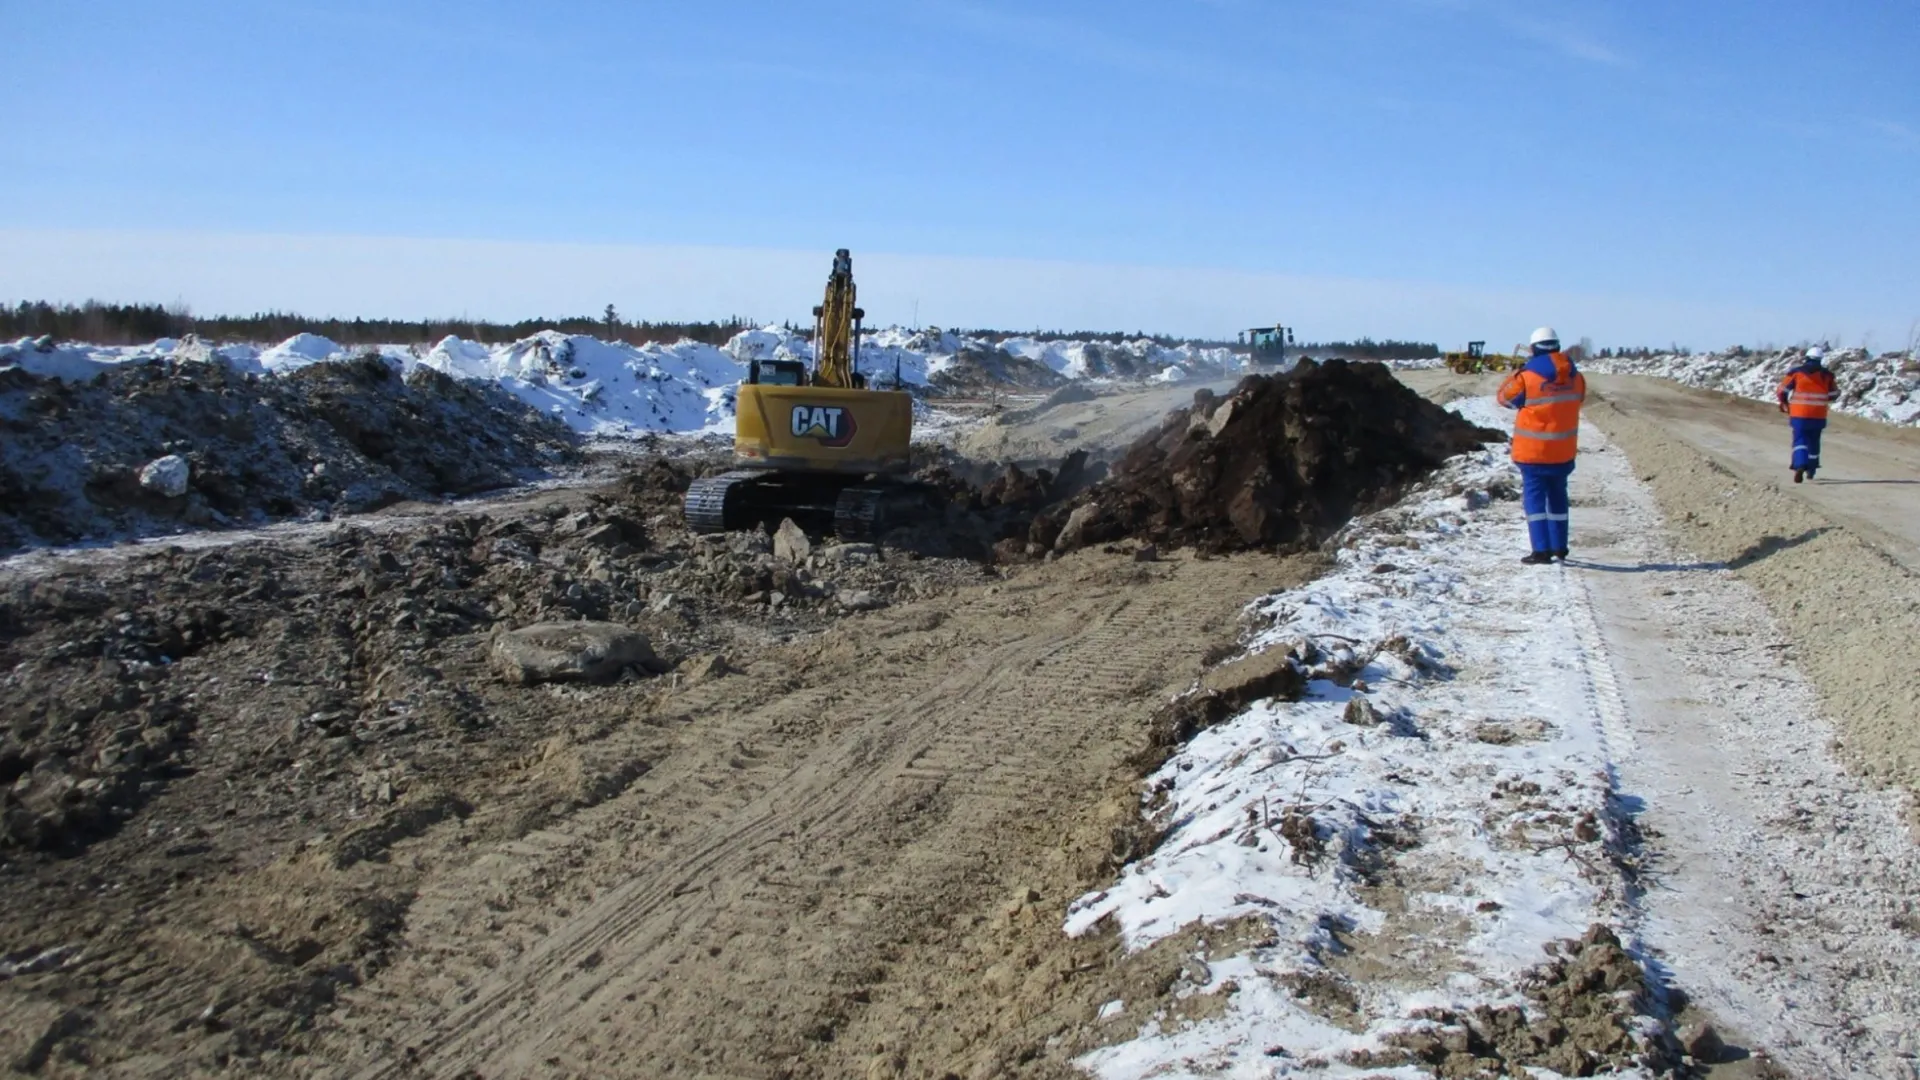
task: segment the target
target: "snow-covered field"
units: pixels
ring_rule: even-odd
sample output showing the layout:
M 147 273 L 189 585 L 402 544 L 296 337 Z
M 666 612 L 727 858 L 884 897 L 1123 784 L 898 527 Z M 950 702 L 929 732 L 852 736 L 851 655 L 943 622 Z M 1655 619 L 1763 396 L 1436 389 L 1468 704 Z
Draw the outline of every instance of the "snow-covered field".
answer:
M 1593 664 L 1595 629 L 1577 576 L 1560 567 L 1522 567 L 1513 504 L 1489 497 L 1512 489 L 1505 455 L 1491 449 L 1458 458 L 1401 505 L 1352 523 L 1340 541 L 1336 572 L 1253 606 L 1259 630 L 1247 650 L 1288 649 L 1312 681 L 1305 701 L 1267 701 L 1198 736 L 1148 781 L 1166 800 L 1151 812 L 1172 829 L 1156 853 L 1129 867 L 1115 884 L 1074 904 L 1065 929 L 1077 935 L 1110 917 L 1132 949 L 1145 947 L 1193 923 L 1257 918 L 1273 929 L 1268 944 L 1211 964 L 1207 980 L 1189 993 L 1230 993 L 1223 1014 L 1190 1026 L 1111 1003 L 1105 1015 L 1136 1030 L 1133 1038 L 1087 1056 L 1082 1064 L 1106 1078 L 1207 1075 L 1269 1077 L 1308 1067 L 1318 1075 L 1425 1076 L 1425 1068 L 1382 1068 L 1371 1057 L 1444 1025 L 1431 1017 L 1526 1003 L 1523 975 L 1548 959 L 1548 943 L 1581 936 L 1592 924 L 1626 927 L 1625 880 L 1611 859 L 1622 844 L 1608 766 L 1617 715 L 1612 672 Z M 1500 426 L 1491 403 L 1474 399 L 1458 408 L 1477 423 Z
M 1772 402 L 1782 376 L 1798 361 L 1798 353 L 1733 350 L 1709 354 L 1595 358 L 1583 364 L 1588 372 L 1648 375 L 1670 379 L 1689 386 L 1716 390 Z M 1874 356 L 1862 348 L 1831 352 L 1826 362 L 1835 375 L 1839 396 L 1834 406 L 1838 411 L 1874 420 L 1903 425 L 1920 425 L 1920 358 L 1908 352 L 1890 352 Z
M 243 372 L 273 377 L 311 365 L 375 351 L 402 370 L 424 365 L 460 378 L 495 381 L 518 398 L 561 419 L 581 434 L 614 439 L 652 432 L 704 432 L 731 427 L 736 389 L 753 359 L 810 358 L 811 343 L 780 326 L 743 331 L 720 347 L 690 341 L 636 346 L 550 331 L 508 344 L 483 344 L 449 336 L 432 346 L 344 347 L 316 334 L 302 334 L 267 348 L 165 339 L 143 346 L 45 345 L 27 339 L 0 346 L 0 365 L 15 364 L 34 374 L 72 380 L 87 379 L 116 365 L 140 362 L 221 363 Z M 1066 378 L 1089 381 L 1177 381 L 1239 370 L 1243 360 L 1225 348 L 1168 347 L 1146 340 L 1111 343 L 1016 338 L 997 344 L 935 329 L 912 331 L 895 326 L 863 336 L 858 365 L 883 385 L 897 377 L 908 386 L 925 387 L 967 350 L 999 350 L 1043 364 Z

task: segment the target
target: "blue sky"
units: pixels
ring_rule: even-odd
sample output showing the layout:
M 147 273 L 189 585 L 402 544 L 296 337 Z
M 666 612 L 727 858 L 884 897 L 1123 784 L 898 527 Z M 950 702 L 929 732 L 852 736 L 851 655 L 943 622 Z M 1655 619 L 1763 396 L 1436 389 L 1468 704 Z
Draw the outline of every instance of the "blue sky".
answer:
M 865 294 L 951 325 L 1070 325 L 1073 315 L 1117 327 L 1206 334 L 1284 318 L 1310 336 L 1510 337 L 1552 320 L 1570 337 L 1699 344 L 1829 337 L 1900 347 L 1920 313 L 1920 7 L 1911 0 L 1563 3 L 1498 0 L 1186 0 L 1024 4 L 979 0 L 717 3 L 97 2 L 65 5 L 2 0 L 0 243 L 35 257 L 0 260 L 0 297 L 184 299 L 203 312 L 268 306 L 329 313 L 523 315 L 616 303 L 634 316 L 803 316 L 833 247 L 883 255 L 900 279 L 860 278 Z M 724 308 L 680 279 L 731 281 Z M 772 270 L 815 252 L 819 271 Z M 319 241 L 338 257 L 316 263 L 301 254 Z M 490 241 L 488 261 L 453 241 Z

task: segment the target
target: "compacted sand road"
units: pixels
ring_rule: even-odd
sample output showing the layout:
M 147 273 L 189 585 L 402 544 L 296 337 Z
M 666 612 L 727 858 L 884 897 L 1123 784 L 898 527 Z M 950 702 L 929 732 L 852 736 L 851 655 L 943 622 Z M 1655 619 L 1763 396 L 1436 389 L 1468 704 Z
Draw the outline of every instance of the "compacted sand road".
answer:
M 1773 483 L 1825 515 L 1848 526 L 1914 571 L 1920 573 L 1920 429 L 1900 428 L 1835 414 L 1823 442 L 1823 467 L 1816 480 L 1796 486 L 1791 484 L 1787 422 L 1771 405 L 1729 395 L 1684 387 L 1664 380 L 1633 376 L 1597 376 L 1593 382 L 1600 397 L 1621 411 L 1656 424 L 1747 480 Z

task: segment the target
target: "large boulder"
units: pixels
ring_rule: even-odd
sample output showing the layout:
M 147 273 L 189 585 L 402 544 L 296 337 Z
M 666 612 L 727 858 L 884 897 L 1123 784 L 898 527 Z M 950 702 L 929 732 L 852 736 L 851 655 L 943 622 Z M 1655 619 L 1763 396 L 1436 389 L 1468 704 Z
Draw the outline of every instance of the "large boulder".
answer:
M 191 471 L 190 464 L 187 459 L 177 454 L 170 454 L 149 462 L 141 469 L 138 479 L 143 489 L 166 498 L 177 498 L 185 494 L 188 489 Z
M 812 552 L 812 545 L 804 530 L 788 517 L 782 520 L 772 539 L 772 551 L 775 558 L 796 565 L 805 562 Z
M 610 682 L 630 666 L 653 672 L 659 664 L 647 636 L 621 624 L 584 621 L 541 623 L 497 634 L 491 647 L 491 661 L 496 671 L 507 681 L 524 685 L 545 682 Z

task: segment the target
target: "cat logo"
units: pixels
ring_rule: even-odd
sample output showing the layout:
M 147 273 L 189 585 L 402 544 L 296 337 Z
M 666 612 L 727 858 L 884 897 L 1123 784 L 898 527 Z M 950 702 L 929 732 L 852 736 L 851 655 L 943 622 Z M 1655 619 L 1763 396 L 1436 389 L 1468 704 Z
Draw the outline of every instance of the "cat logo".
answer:
M 840 407 L 800 405 L 793 406 L 791 417 L 791 430 L 795 437 L 817 439 L 824 447 L 844 447 L 850 443 L 857 428 L 852 413 Z

